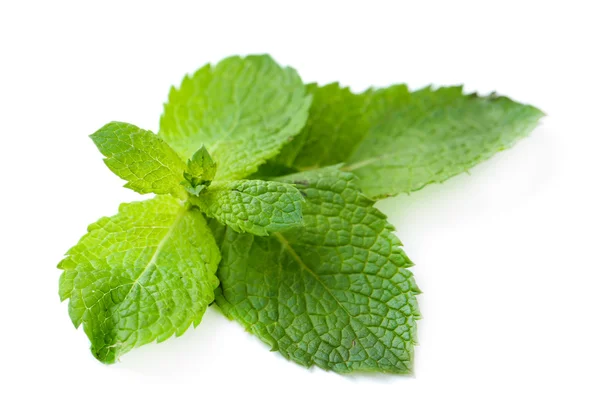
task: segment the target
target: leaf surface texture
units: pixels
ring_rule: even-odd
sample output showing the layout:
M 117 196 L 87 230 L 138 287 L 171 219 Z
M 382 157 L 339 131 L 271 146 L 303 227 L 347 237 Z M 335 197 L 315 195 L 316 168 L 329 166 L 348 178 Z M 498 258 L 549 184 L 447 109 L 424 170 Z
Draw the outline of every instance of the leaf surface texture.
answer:
M 153 133 L 139 128 L 131 124 L 120 122 L 112 122 L 107 124 L 90 136 L 100 151 L 106 157 L 103 162 L 117 175 L 128 182 L 124 186 L 142 194 L 152 193 L 159 194 L 170 194 L 179 198 L 185 198 L 185 193 L 181 185 L 180 185 L 186 165 L 170 146 Z
M 230 229 L 218 233 L 223 257 L 219 271 L 220 287 L 217 291 L 216 302 L 226 315 L 235 320 L 287 358 L 306 366 L 314 365 L 339 372 L 374 371 L 408 373 L 412 370 L 413 348 L 415 341 L 416 321 L 419 317 L 416 295 L 419 291 L 407 266 L 411 265 L 385 216 L 372 206 L 373 202 L 359 192 L 351 174 L 328 168 L 284 177 L 282 181 L 296 184 L 305 195 L 304 218 L 306 226 L 265 237 L 237 233 Z
M 64 271 L 60 279 L 59 289 L 62 300 L 69 299 L 69 314 L 75 326 L 82 325 L 91 342 L 92 354 L 103 363 L 113 363 L 122 355 L 133 348 L 154 341 L 163 341 L 174 335 L 182 335 L 192 323 L 198 325 L 207 307 L 213 300 L 218 281 L 215 275 L 220 258 L 220 252 L 202 214 L 196 209 L 187 209 L 171 196 L 158 196 L 148 201 L 122 204 L 117 215 L 103 218 L 88 227 L 88 233 L 69 251 L 58 267 Z
M 320 87 L 308 86 L 315 96 L 309 118 L 304 129 L 276 161 L 303 170 L 345 162 L 344 169 L 358 175 L 360 188 L 371 198 L 380 198 L 417 190 L 431 183 L 442 182 L 453 176 L 466 171 L 500 151 L 510 147 L 534 129 L 543 113 L 534 107 L 515 102 L 505 97 L 464 94 L 461 87 L 425 88 L 411 93 L 405 85 L 397 85 L 382 89 L 371 89 L 356 95 L 336 83 Z

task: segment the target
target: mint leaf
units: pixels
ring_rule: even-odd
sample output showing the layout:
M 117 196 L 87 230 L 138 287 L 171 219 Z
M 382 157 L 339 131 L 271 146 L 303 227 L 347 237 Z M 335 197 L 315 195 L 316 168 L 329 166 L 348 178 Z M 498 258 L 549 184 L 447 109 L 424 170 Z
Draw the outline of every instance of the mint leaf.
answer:
M 205 65 L 193 75 L 185 77 L 179 89 L 172 88 L 160 124 L 160 135 L 185 159 L 189 158 L 201 145 L 205 145 L 219 166 L 215 180 L 233 180 L 243 178 L 256 171 L 259 165 L 276 155 L 284 144 L 301 130 L 306 121 L 311 100 L 306 94 L 304 85 L 296 72 L 290 68 L 282 68 L 270 56 L 229 57 L 215 66 Z
M 302 225 L 302 195 L 294 186 L 290 184 L 257 180 L 240 180 L 214 185 L 199 197 L 190 199 L 191 203 L 196 205 L 209 216 L 227 225 L 237 232 L 248 232 L 258 235 L 264 236 L 271 232 L 277 232 Z
M 187 166 L 187 170 L 190 175 L 198 179 L 209 181 L 212 181 L 215 175 L 216 171 L 216 164 L 213 160 L 208 152 L 203 145 L 199 150 L 195 152 L 191 159 L 188 160 Z
M 462 87 L 426 88 L 410 93 L 405 85 L 397 85 L 384 89 L 368 90 L 361 94 L 354 94 L 335 83 L 314 89 L 311 85 L 314 101 L 306 127 L 294 141 L 299 140 L 294 149 L 284 149 L 282 153 L 285 157 L 276 160 L 303 170 L 345 162 L 345 170 L 354 172 L 358 176 L 361 189 L 370 197 L 379 198 L 420 189 L 430 183 L 442 182 L 455 175 L 464 172 L 497 152 L 510 147 L 519 139 L 528 135 L 536 126 L 543 113 L 534 107 L 517 103 L 505 97 L 468 95 L 463 94 Z
M 152 193 L 159 194 L 170 194 L 181 199 L 185 198 L 185 193 L 180 184 L 185 165 L 178 155 L 167 144 L 150 131 L 141 129 L 133 125 L 121 122 L 112 122 L 107 124 L 90 136 L 102 154 L 106 157 L 104 161 L 110 170 L 126 181 L 125 187 L 129 188 L 142 194 Z
M 215 274 L 221 256 L 203 215 L 196 209 L 187 209 L 170 196 L 159 196 L 151 200 L 121 205 L 117 215 L 103 218 L 88 227 L 88 232 L 67 254 L 58 267 L 64 271 L 60 279 L 60 300 L 70 299 L 69 314 L 75 326 L 82 325 L 90 340 L 92 352 L 97 359 L 105 363 L 112 363 L 129 350 L 155 340 L 161 342 L 174 335 L 182 335 L 192 323 L 198 325 L 206 308 L 213 300 L 218 281 Z
M 187 169 L 184 173 L 185 182 L 183 184 L 187 191 L 193 195 L 197 196 L 206 188 L 210 185 L 215 175 L 217 166 L 204 146 L 203 146 L 188 160 Z
M 411 265 L 385 216 L 372 206 L 373 202 L 361 195 L 353 180 L 353 175 L 328 168 L 285 177 L 280 180 L 295 184 L 306 194 L 303 227 L 265 237 L 237 233 L 229 228 L 219 234 L 223 258 L 218 274 L 221 284 L 216 293 L 216 302 L 226 316 L 239 322 L 248 330 L 287 358 L 305 366 L 314 365 L 339 372 L 372 371 L 406 373 L 411 372 L 416 325 L 419 314 L 416 298 L 418 291 L 411 272 L 405 269 Z

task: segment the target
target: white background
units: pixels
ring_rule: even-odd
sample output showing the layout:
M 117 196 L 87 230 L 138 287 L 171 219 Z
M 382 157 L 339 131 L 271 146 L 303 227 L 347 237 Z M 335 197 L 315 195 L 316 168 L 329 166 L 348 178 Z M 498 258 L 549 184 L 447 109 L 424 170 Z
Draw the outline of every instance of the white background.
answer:
M 94 414 L 99 413 L 151 413 L 430 414 L 600 414 L 600 383 L 599 158 L 598 15 L 591 1 L 533 1 L 347 2 L 215 2 L 166 3 L 21 1 L 3 2 L 0 8 L 1 283 L 0 316 L 0 413 Z M 449 182 L 380 203 L 404 243 L 423 294 L 419 298 L 422 311 L 414 377 L 374 376 L 342 376 L 291 364 L 211 309 L 198 329 L 159 345 L 149 345 L 125 355 L 120 363 L 106 367 L 92 358 L 84 332 L 74 329 L 57 294 L 57 263 L 96 218 L 115 213 L 120 202 L 140 199 L 103 165 L 100 155 L 87 135 L 111 120 L 126 121 L 155 131 L 170 84 L 177 84 L 185 73 L 231 54 L 270 53 L 282 64 L 294 66 L 306 81 L 340 81 L 356 90 L 406 81 L 411 87 L 464 83 L 467 91 L 497 92 L 540 107 L 548 114 L 537 131 L 517 146 Z

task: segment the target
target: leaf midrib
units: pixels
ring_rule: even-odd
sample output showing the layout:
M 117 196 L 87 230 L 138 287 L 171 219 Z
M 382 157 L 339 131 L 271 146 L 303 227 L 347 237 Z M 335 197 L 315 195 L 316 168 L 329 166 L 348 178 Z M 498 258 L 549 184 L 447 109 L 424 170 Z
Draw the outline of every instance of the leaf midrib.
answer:
M 187 211 L 186 207 L 182 207 L 174 220 L 168 230 L 157 245 L 153 254 L 149 261 L 136 279 L 132 281 L 131 286 L 129 290 L 117 307 L 117 311 L 125 301 L 125 300 L 130 294 L 136 284 L 145 289 L 145 287 L 139 283 L 140 279 L 145 276 L 149 273 L 152 266 L 155 265 L 162 250 L 165 245 L 172 235 L 174 230 L 177 226 Z

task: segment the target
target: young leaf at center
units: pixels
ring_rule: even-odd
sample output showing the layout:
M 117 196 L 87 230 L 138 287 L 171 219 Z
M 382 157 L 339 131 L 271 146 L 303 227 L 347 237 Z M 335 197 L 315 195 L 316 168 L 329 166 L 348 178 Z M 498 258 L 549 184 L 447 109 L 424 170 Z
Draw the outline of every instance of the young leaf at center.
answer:
M 182 183 L 187 191 L 191 194 L 197 196 L 210 185 L 215 176 L 217 166 L 206 149 L 204 145 L 187 161 L 187 169 L 183 174 L 185 181 Z

